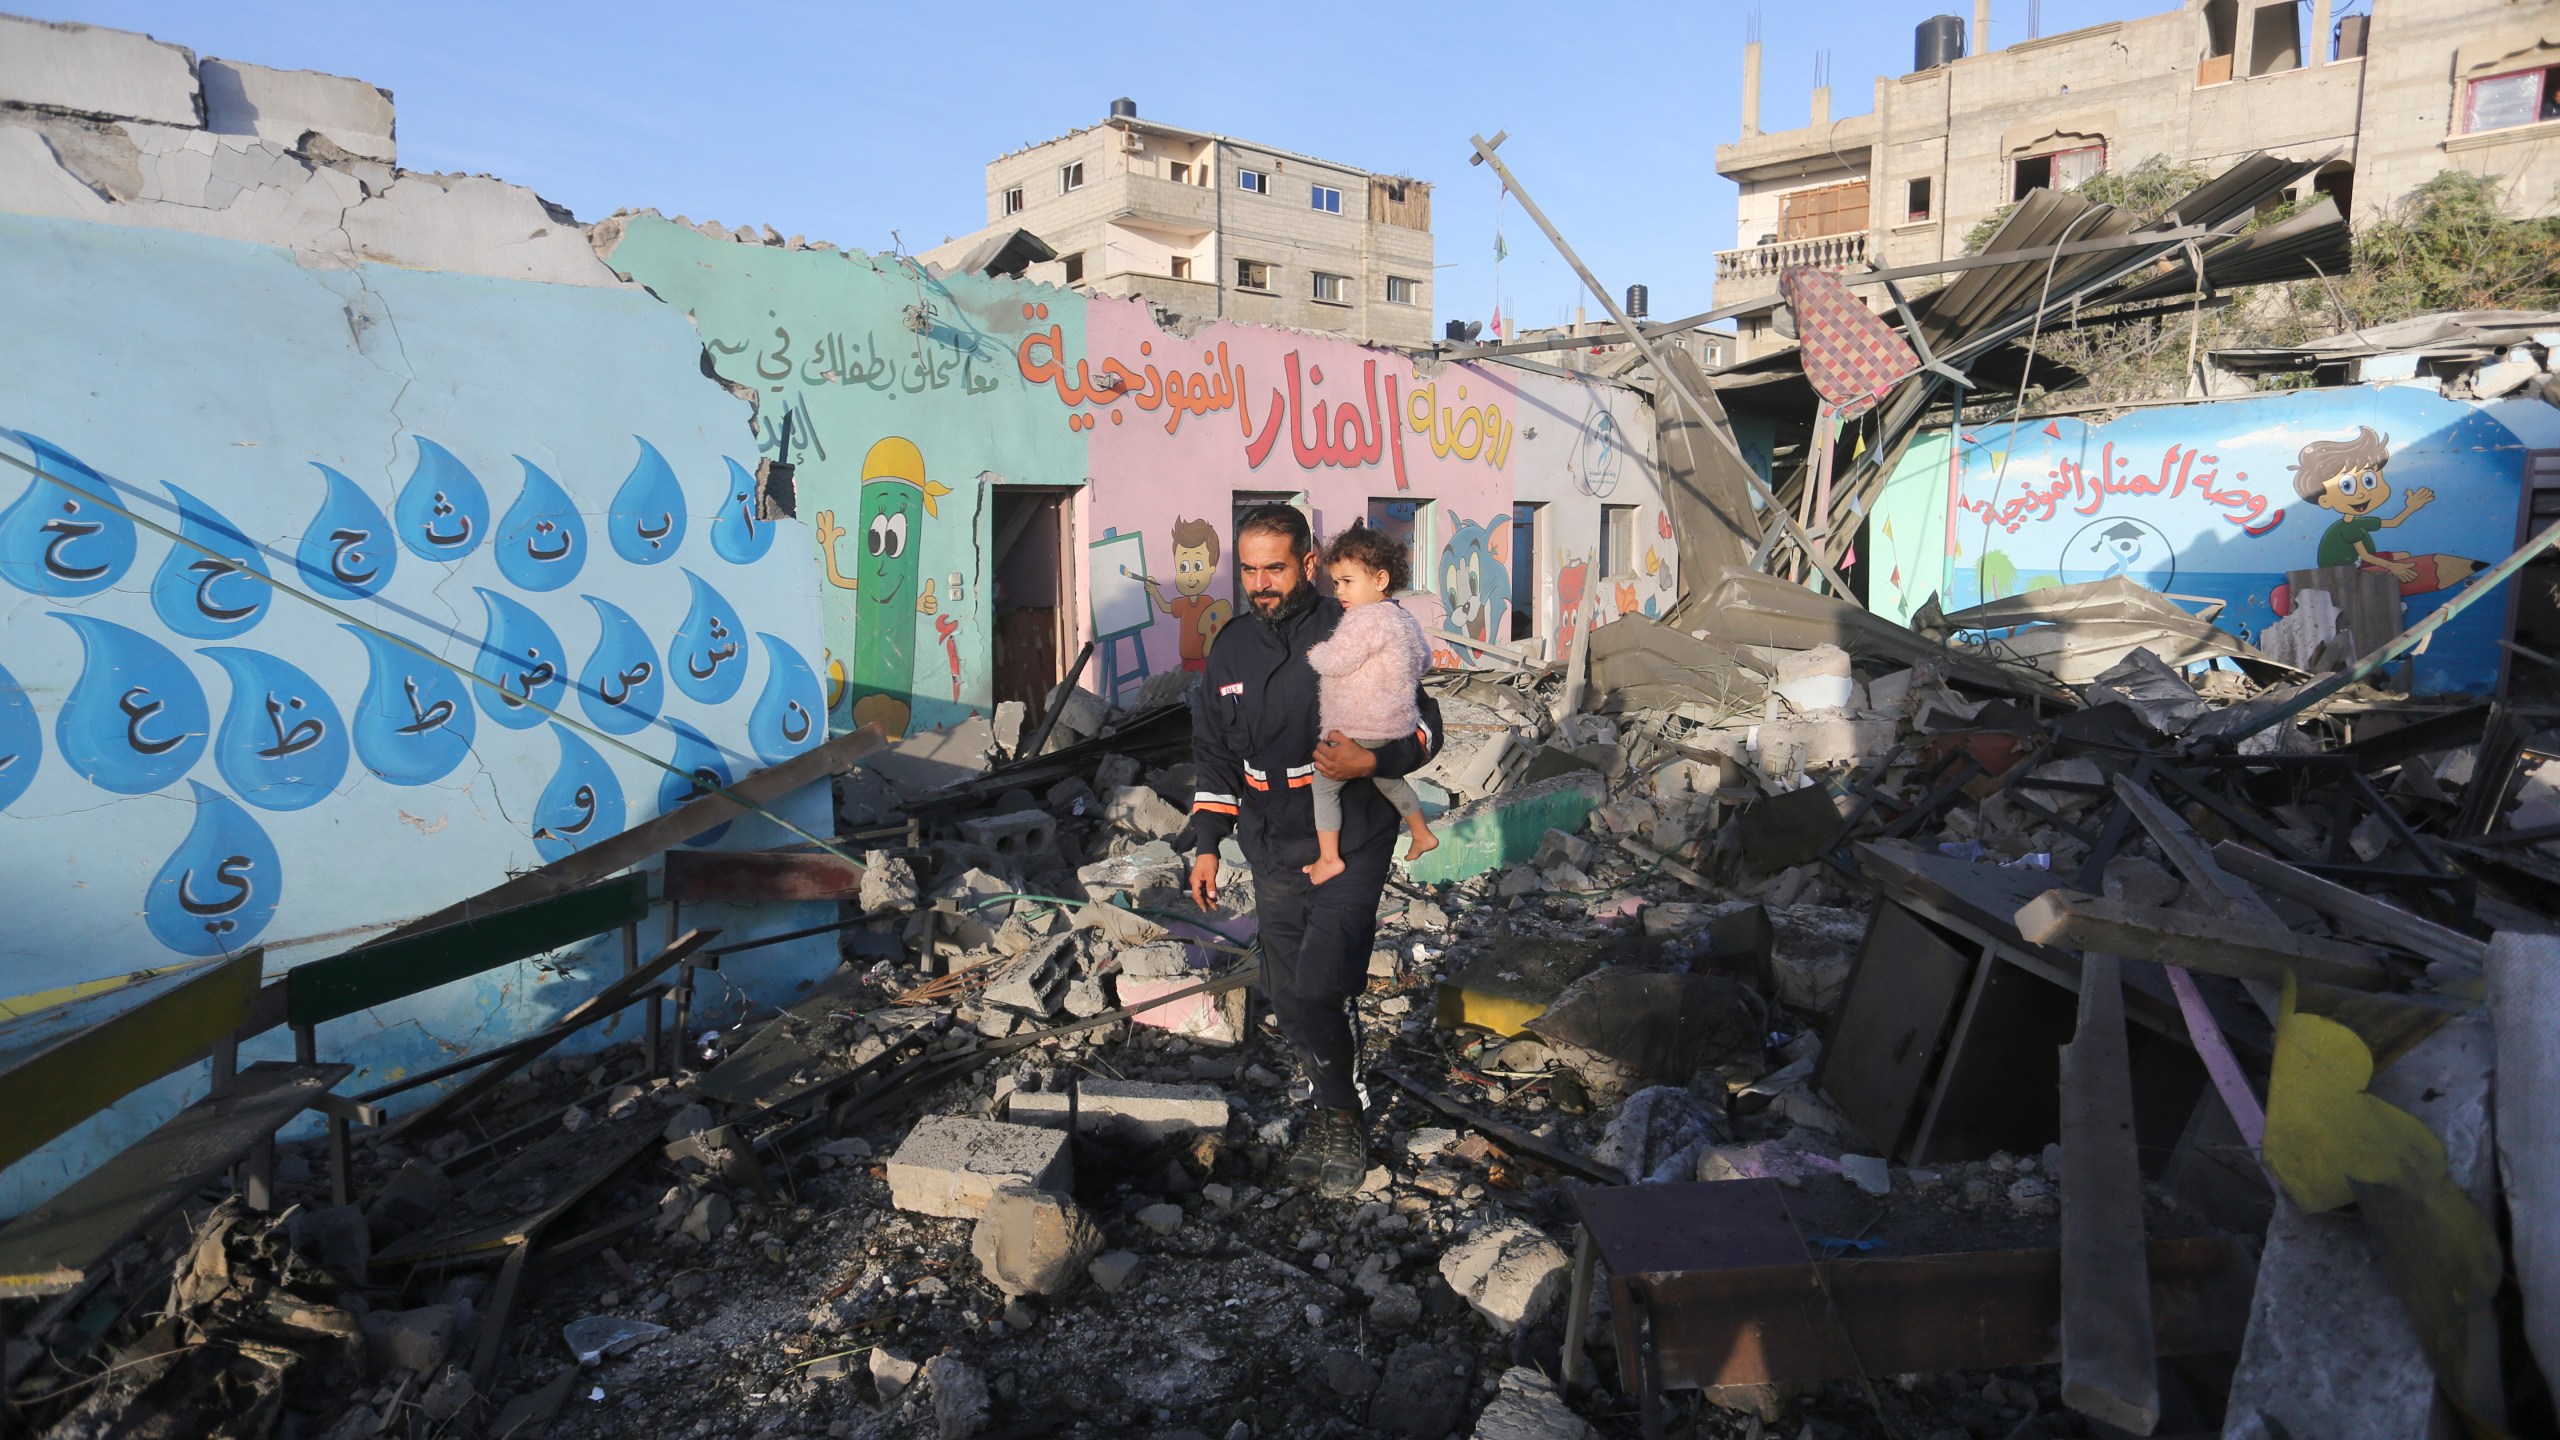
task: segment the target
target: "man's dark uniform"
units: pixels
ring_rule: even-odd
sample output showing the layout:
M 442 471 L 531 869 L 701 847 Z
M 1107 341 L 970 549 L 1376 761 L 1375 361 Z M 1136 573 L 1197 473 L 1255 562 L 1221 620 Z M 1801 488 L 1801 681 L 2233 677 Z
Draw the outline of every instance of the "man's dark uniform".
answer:
M 1308 648 L 1332 635 L 1344 608 L 1302 579 L 1274 617 L 1250 611 L 1221 629 L 1211 647 L 1194 715 L 1195 792 L 1191 828 L 1200 856 L 1212 855 L 1222 838 L 1233 832 L 1252 870 L 1265 986 L 1285 1037 L 1297 1051 L 1319 1106 L 1357 1113 L 1356 1048 L 1347 1002 L 1365 986 L 1383 889 L 1404 822 L 1368 783 L 1351 783 L 1342 791 L 1341 875 L 1318 887 L 1301 870 L 1318 856 L 1312 803 L 1313 753 L 1319 741 L 1318 678 L 1306 659 Z M 1437 702 L 1421 694 L 1419 731 L 1376 748 L 1377 776 L 1401 776 L 1428 763 L 1441 747 Z

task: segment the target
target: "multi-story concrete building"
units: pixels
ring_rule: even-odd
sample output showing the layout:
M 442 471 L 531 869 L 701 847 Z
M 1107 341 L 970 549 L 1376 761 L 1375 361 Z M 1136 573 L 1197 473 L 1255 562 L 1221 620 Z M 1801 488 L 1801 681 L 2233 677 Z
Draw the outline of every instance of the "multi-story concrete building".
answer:
M 1976 0 L 1969 56 L 1959 19 L 1940 15 L 1919 25 L 1912 73 L 1876 80 L 1870 113 L 1833 119 L 1828 87 L 1813 91 L 1810 125 L 1776 134 L 1759 130 L 1760 45 L 1745 47 L 1742 138 L 1717 148 L 1717 171 L 1740 186 L 1736 247 L 1717 254 L 1715 304 L 1769 302 L 1736 320 L 1743 359 L 1784 343 L 1771 332 L 1779 272 L 1797 264 L 1844 271 L 1953 258 L 1976 223 L 2037 186 L 2072 186 L 2105 168 L 2128 168 L 2155 154 L 2215 170 L 2258 150 L 2302 159 L 2335 155 L 2308 184 L 2334 195 L 2359 227 L 2447 168 L 2490 173 L 2505 182 L 2511 214 L 2551 215 L 2560 200 L 2560 10 L 2542 0 L 2372 0 L 2364 13 L 2332 22 L 2331 0 L 2292 1 L 2186 0 L 2172 11 L 1989 48 L 1990 3 Z
M 1368 342 L 1419 347 L 1432 341 L 1432 248 L 1429 184 L 1409 177 L 1382 175 L 1268 145 L 1138 119 L 1135 104 L 1123 98 L 1102 123 L 999 157 L 985 167 L 987 227 L 925 253 L 927 262 L 950 263 L 993 234 L 1027 229 L 1056 253 L 1056 259 L 1031 267 L 1027 274 L 1102 296 L 1142 296 L 1172 315 L 1327 331 Z

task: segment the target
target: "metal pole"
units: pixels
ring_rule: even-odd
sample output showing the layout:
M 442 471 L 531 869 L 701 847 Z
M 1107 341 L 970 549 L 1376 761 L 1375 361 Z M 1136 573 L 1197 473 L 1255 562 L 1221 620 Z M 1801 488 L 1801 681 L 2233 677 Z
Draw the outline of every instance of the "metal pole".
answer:
M 2244 728 L 2214 737 L 2236 746 L 2239 741 L 2296 717 L 2344 687 L 2395 662 L 2551 546 L 2560 543 L 2560 523 L 2555 523 L 2499 564 L 2482 573 L 2459 594 L 2406 631 L 2346 669 L 2308 687 L 2286 703 Z
M 1470 136 L 1476 153 L 1470 163 L 1487 163 L 1520 201 L 1524 211 L 1545 234 L 1618 326 L 1653 366 L 1658 377 L 1688 405 L 1700 422 L 1738 461 L 1742 459 L 1738 446 L 1710 410 L 1667 363 L 1648 335 L 1626 313 L 1547 218 L 1495 152 L 1496 141 Z M 1790 515 L 1746 460 L 1740 465 L 1744 479 L 1765 503 L 1764 516 L 1780 525 L 1801 548 L 1838 596 L 1849 598 L 1855 593 L 1823 557 L 1820 549 Z
M 1017 752 L 1016 758 L 1036 757 L 1041 751 L 1093 655 L 1098 641 L 1089 639 L 1083 646 L 1074 665 L 1063 683 L 1053 694 L 1057 699 L 1050 706 L 1027 747 Z

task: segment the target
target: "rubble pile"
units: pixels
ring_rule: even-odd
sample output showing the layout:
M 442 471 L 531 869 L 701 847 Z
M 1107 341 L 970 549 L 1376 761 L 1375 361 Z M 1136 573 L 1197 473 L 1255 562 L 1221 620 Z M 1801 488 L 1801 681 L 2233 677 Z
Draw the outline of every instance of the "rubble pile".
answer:
M 2560 879 L 2560 797 L 2529 718 L 2498 704 L 2415 708 L 2370 685 L 2265 723 L 2306 681 L 2244 646 L 2164 660 L 2119 605 L 2121 655 L 2010 644 L 1946 617 L 1948 644 L 1793 647 L 1740 596 L 1726 637 L 1625 618 L 1598 633 L 1581 710 L 1559 669 L 1434 676 L 1449 744 L 1421 779 L 1449 843 L 1389 882 L 1359 1013 L 1372 1168 L 1345 1202 L 1289 1187 L 1279 1172 L 1307 1093 L 1252 984 L 1252 876 L 1230 849 L 1214 914 L 1187 897 L 1182 697 L 1121 713 L 1076 706 L 1040 750 L 960 775 L 888 767 L 847 788 L 846 826 L 869 839 L 840 969 L 781 1012 L 743 1012 L 706 990 L 670 1069 L 635 1043 L 537 1059 L 426 1134 L 358 1128 L 339 1205 L 324 1143 L 284 1147 L 271 1219 L 228 1202 L 124 1263 L 82 1345 L 13 1354 L 16 1411 L 37 1435 L 92 1435 L 103 1414 L 214 1405 L 230 1435 L 1111 1436 L 2083 1435 L 2117 1401 L 2192 1431 L 2248 1409 L 2305 1435 L 2349 1406 L 2392 1425 L 2437 1403 L 2438 1341 L 2403 1328 L 2370 1343 L 2407 1361 L 2397 1371 L 2322 1351 L 2325 1389 L 2291 1389 L 2331 1323 L 2306 1297 L 2327 1287 L 2372 1308 L 2437 1305 L 2355 1221 L 2302 1208 L 2306 1112 L 2284 1057 L 2295 1043 L 2362 1048 L 2378 1103 L 2440 1130 L 2438 1172 L 2399 1175 L 2436 1217 L 2491 1201 L 2487 929 L 2544 931 Z M 2090 1302 L 2013 1344 L 1865 1330 L 1856 1278 L 1926 1259 L 1945 1294 L 2001 1283 L 1997 1263 L 2074 1267 L 2074 1216 L 2111 1153 L 2115 1224 L 2197 1272 L 2195 1313 L 2162 1322 L 2160 1360 L 2220 1352 L 2188 1390 L 2111 1397 L 2065 1356 Z M 1687 1329 L 1771 1309 L 1639 1300 L 1648 1254 L 1739 1286 L 1753 1224 L 1773 1225 L 1790 1275 L 1815 1265 L 1854 1368 L 1771 1345 L 1764 1363 L 1688 1348 Z M 1739 1217 L 1691 1242 L 1610 1217 L 1652 1192 Z M 2076 1065 L 2111 1002 L 2132 1045 L 2117 1112 Z

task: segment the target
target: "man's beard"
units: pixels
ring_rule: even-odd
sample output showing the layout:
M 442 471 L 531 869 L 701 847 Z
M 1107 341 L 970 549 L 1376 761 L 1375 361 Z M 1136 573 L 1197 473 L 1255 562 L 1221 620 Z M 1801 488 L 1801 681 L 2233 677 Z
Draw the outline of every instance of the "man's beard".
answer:
M 1253 614 L 1264 623 L 1275 626 L 1295 616 L 1311 606 L 1315 597 L 1315 587 L 1310 583 L 1302 581 L 1291 588 L 1266 607 L 1263 595 L 1248 596 Z

